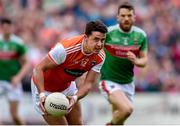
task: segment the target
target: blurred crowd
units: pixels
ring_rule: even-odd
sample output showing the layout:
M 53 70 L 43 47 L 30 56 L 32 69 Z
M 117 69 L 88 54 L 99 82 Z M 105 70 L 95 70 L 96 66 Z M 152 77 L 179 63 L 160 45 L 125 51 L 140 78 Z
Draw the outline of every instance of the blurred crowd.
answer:
M 112 25 L 117 23 L 116 20 L 117 9 L 120 2 L 124 0 L 0 0 L 0 17 L 8 17 L 12 19 L 14 23 L 14 30 L 15 34 L 21 37 L 29 48 L 29 57 L 32 65 L 36 65 L 39 61 L 50 49 L 56 42 L 62 39 L 66 38 L 83 33 L 84 28 L 87 21 L 97 19 L 101 20 L 108 26 Z M 147 91 L 151 92 L 155 91 L 168 92 L 176 92 L 180 91 L 180 17 L 178 12 L 180 12 L 180 0 L 128 0 L 134 4 L 136 11 L 136 24 L 145 30 L 148 36 L 149 46 L 149 54 L 148 67 L 141 69 L 135 67 L 136 80 L 135 78 L 136 90 L 142 92 Z M 31 71 L 30 74 L 24 79 L 25 89 L 30 87 L 30 81 Z

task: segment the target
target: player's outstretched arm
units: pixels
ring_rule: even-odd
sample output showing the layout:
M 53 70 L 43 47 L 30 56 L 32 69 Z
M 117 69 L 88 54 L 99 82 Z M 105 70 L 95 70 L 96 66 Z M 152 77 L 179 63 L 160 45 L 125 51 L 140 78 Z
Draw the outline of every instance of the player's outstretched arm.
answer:
M 80 99 L 86 96 L 88 93 L 92 88 L 96 82 L 100 75 L 100 73 L 96 72 L 92 70 L 90 71 L 86 74 L 85 74 L 81 77 L 79 81 L 83 81 L 78 83 L 80 83 L 78 93 L 77 91 L 76 95 L 70 96 L 68 96 L 68 98 L 70 102 L 68 110 L 69 112 L 71 111 L 74 104 Z M 86 76 L 86 77 L 83 76 L 87 75 Z
M 88 93 L 96 83 L 100 75 L 101 74 L 92 70 L 90 70 L 86 75 L 86 77 L 83 84 L 80 86 L 79 90 L 76 95 L 78 96 L 78 99 L 80 99 L 87 95 Z
M 58 65 L 52 61 L 49 57 L 48 55 L 46 56 L 45 56 L 39 64 L 34 68 L 33 73 L 33 79 L 35 84 L 37 88 L 39 93 L 44 92 L 44 73 L 46 70 L 54 67 Z
M 22 66 L 19 72 L 14 76 L 13 76 L 11 81 L 13 85 L 13 86 L 17 86 L 18 83 L 19 85 L 19 83 L 23 78 L 30 70 L 31 66 L 28 59 L 27 54 L 24 54 L 20 59 L 20 61 L 22 65 Z
M 43 112 L 46 113 L 44 106 L 44 104 L 46 97 L 44 91 L 45 93 L 44 84 L 44 73 L 46 70 L 51 68 L 57 66 L 57 64 L 50 60 L 51 59 L 47 56 L 45 56 L 39 64 L 34 68 L 33 73 L 33 79 L 34 83 L 36 86 L 38 90 L 40 99 L 40 106 Z

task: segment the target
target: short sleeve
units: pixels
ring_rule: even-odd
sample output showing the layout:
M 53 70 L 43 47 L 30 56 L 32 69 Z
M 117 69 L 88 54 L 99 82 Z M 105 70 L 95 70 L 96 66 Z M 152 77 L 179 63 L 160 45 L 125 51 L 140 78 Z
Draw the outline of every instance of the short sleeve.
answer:
M 100 73 L 100 71 L 104 62 L 104 59 L 103 61 L 93 67 L 92 68 L 93 71 Z
M 141 50 L 142 51 L 147 50 L 148 46 L 148 41 L 146 36 L 145 36 L 141 45 L 140 51 Z
M 57 63 L 55 64 L 60 64 L 64 62 L 66 58 L 66 52 L 62 44 L 59 43 L 54 46 L 56 47 L 54 47 L 49 51 L 48 56 L 49 56 L 52 61 L 53 59 L 53 62 Z
M 19 44 L 18 48 L 19 46 L 18 51 L 18 52 L 21 56 L 25 54 L 26 52 L 27 54 L 28 48 L 28 47 L 23 44 Z

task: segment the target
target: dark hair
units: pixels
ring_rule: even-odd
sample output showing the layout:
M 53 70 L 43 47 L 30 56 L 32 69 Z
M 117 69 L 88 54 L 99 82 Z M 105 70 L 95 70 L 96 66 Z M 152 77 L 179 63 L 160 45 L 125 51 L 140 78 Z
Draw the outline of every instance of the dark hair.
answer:
M 106 25 L 102 23 L 102 22 L 98 20 L 99 21 L 91 21 L 86 24 L 85 34 L 88 36 L 92 34 L 93 31 L 97 31 L 103 33 L 107 33 L 107 29 Z
M 0 24 L 12 24 L 12 21 L 8 18 L 0 18 Z
M 123 2 L 123 3 L 119 5 L 118 10 L 118 15 L 121 8 L 125 8 L 129 10 L 133 10 L 134 13 L 135 11 L 134 6 L 128 2 Z

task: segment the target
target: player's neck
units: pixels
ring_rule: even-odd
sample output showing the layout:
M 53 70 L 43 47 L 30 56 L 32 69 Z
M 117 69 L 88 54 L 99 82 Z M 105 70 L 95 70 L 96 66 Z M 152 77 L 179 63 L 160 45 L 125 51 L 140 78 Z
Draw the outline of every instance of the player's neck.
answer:
M 121 32 L 126 33 L 131 33 L 132 31 L 132 27 L 134 26 L 132 26 L 127 30 L 123 29 L 123 28 L 119 23 L 119 28 Z
M 3 34 L 3 37 L 4 41 L 9 41 L 10 37 L 10 34 Z

